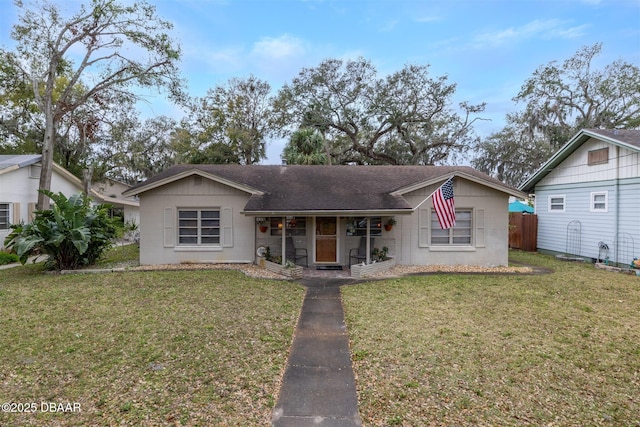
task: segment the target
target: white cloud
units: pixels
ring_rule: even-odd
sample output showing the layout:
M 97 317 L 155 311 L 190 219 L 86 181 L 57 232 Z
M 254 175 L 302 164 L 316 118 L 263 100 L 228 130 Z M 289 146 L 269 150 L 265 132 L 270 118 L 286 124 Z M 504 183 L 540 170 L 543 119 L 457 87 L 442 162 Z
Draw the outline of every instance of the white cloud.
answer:
M 269 37 L 265 37 L 255 43 L 252 50 L 252 54 L 259 56 L 275 59 L 289 58 L 304 55 L 306 51 L 304 43 L 301 39 L 285 34 L 277 38 Z
M 494 46 L 535 38 L 551 39 L 558 38 L 576 38 L 585 34 L 588 27 L 587 25 L 573 26 L 569 26 L 567 21 L 563 21 L 555 19 L 549 20 L 535 20 L 519 27 L 512 27 L 498 31 L 491 32 L 487 32 L 477 35 L 474 39 L 474 44 L 484 46 Z

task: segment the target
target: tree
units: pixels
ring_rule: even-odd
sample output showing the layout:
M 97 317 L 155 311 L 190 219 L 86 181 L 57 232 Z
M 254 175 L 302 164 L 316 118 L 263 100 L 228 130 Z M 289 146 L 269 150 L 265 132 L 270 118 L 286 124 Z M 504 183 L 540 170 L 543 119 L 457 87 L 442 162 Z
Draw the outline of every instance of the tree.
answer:
M 30 82 L 36 104 L 45 117 L 40 189 L 50 190 L 54 147 L 57 129 L 62 119 L 90 100 L 99 103 L 101 97 L 120 95 L 135 98 L 132 86 L 157 88 L 166 87 L 174 97 L 180 97 L 182 89 L 176 66 L 181 52 L 166 33 L 173 25 L 156 17 L 155 8 L 143 1 L 127 5 L 118 4 L 115 0 L 92 0 L 71 17 L 64 17 L 59 7 L 48 0 L 36 0 L 29 2 L 15 0 L 15 4 L 21 11 L 18 24 L 13 27 L 12 38 L 17 41 L 17 51 L 9 54 L 13 63 L 17 65 Z M 54 94 L 54 88 L 61 73 L 70 76 L 58 94 Z M 47 210 L 50 200 L 43 191 L 38 197 L 38 208 Z M 84 77 L 87 90 L 78 95 L 74 90 Z M 129 56 L 132 49 L 141 50 L 144 58 L 140 59 Z
M 292 165 L 296 164 L 303 165 L 325 165 L 329 163 L 325 148 L 324 141 L 321 134 L 317 130 L 309 128 L 302 128 L 293 134 L 289 142 L 285 147 L 283 151 L 282 158 L 286 164 Z
M 137 117 L 125 113 L 114 123 L 106 144 L 100 144 L 99 149 L 93 157 L 94 168 L 101 168 L 100 172 L 94 176 L 108 176 L 119 181 L 133 185 L 158 173 L 175 164 L 178 157 L 174 139 L 177 124 L 174 119 L 164 116 L 148 119 L 141 123 Z
M 370 62 L 361 58 L 354 61 L 331 59 L 324 61 L 315 68 L 303 69 L 298 76 L 280 90 L 274 105 L 279 125 L 290 132 L 302 125 L 319 129 L 340 163 L 399 164 L 436 164 L 454 160 L 475 144 L 476 140 L 472 133 L 473 115 L 484 110 L 484 105 L 474 106 L 461 102 L 462 117 L 453 111 L 450 106 L 456 86 L 448 83 L 446 76 L 433 79 L 429 77 L 428 66 L 410 65 L 384 78 L 378 78 L 376 70 Z
M 33 92 L 29 83 L 12 57 L 4 50 L 0 48 L 0 150 L 6 153 L 29 154 L 40 151 L 44 132 L 41 123 L 43 122 L 42 117 L 35 102 Z
M 507 124 L 501 131 L 494 133 L 479 143 L 478 151 L 483 154 L 472 160 L 472 166 L 508 184 L 515 186 L 527 178 L 530 173 L 538 169 L 553 153 L 551 145 L 542 137 L 527 130 L 522 114 L 507 115 Z
M 266 139 L 273 134 L 270 92 L 270 85 L 266 82 L 251 76 L 245 79 L 232 78 L 224 85 L 209 90 L 204 98 L 195 100 L 192 107 L 193 123 L 188 126 L 194 134 L 194 142 L 198 144 L 198 151 L 206 152 L 226 163 L 233 158 L 238 159 L 241 164 L 255 164 L 266 157 Z
M 560 66 L 554 61 L 538 68 L 524 84 L 514 100 L 526 102 L 525 113 L 531 132 L 539 132 L 548 139 L 554 148 L 558 148 L 581 128 L 637 128 L 640 124 L 640 69 L 635 65 L 619 60 L 608 65 L 602 70 L 594 70 L 592 64 L 595 57 L 601 53 L 602 43 L 582 48 Z
M 640 68 L 622 60 L 617 60 L 600 70 L 593 68 L 594 59 L 601 52 L 602 44 L 597 44 L 580 50 L 560 65 L 554 61 L 540 67 L 526 80 L 514 101 L 526 103 L 523 111 L 507 117 L 507 126 L 501 131 L 492 135 L 480 144 L 479 153 L 473 162 L 474 166 L 485 172 L 502 178 L 516 186 L 531 174 L 557 150 L 582 128 L 640 128 Z

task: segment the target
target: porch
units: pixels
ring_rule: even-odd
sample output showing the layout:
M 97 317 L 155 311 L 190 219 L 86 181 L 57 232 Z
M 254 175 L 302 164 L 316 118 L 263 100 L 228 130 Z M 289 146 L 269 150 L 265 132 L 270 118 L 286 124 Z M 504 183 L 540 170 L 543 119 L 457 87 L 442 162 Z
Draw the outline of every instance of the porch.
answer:
M 370 264 L 387 256 L 395 256 L 396 244 L 396 234 L 393 226 L 396 222 L 395 217 L 378 215 L 372 216 L 282 216 L 256 217 L 256 230 L 255 234 L 256 254 L 276 264 L 306 267 L 309 274 L 317 274 L 350 275 L 350 265 Z M 331 268 L 342 268 L 342 270 L 326 270 Z

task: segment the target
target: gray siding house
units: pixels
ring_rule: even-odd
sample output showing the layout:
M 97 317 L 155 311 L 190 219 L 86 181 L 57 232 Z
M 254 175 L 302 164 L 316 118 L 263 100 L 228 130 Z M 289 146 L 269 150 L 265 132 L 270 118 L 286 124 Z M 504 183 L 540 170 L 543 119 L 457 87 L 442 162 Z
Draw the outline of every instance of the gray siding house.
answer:
M 634 256 L 640 256 L 640 130 L 618 130 L 584 129 L 577 134 L 520 187 L 523 192 L 535 194 L 535 211 L 538 216 L 538 248 L 545 251 L 569 254 L 597 260 L 601 255 L 601 246 L 606 245 L 611 260 L 628 266 Z
M 140 260 L 142 264 L 171 264 L 189 262 L 251 263 L 256 261 L 256 251 L 268 247 L 272 255 L 297 253 L 296 262 L 305 265 L 325 266 L 349 265 L 370 261 L 370 251 L 385 247 L 398 264 L 427 264 L 508 265 L 508 196 L 524 197 L 519 191 L 469 167 L 422 166 L 349 166 L 177 165 L 126 191 L 125 196 L 138 195 L 140 202 Z M 453 229 L 441 230 L 429 196 L 451 176 L 453 180 L 457 224 Z M 365 258 L 356 258 L 361 243 L 368 247 Z M 384 228 L 391 218 L 394 227 Z

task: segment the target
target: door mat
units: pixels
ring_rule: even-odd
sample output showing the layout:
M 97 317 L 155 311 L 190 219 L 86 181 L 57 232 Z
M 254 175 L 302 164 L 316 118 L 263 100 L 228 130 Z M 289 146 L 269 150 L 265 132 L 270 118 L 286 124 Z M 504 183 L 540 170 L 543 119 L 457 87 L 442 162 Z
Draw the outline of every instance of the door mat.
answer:
M 343 269 L 342 266 L 338 265 L 327 265 L 325 266 L 316 266 L 316 270 L 341 270 Z

